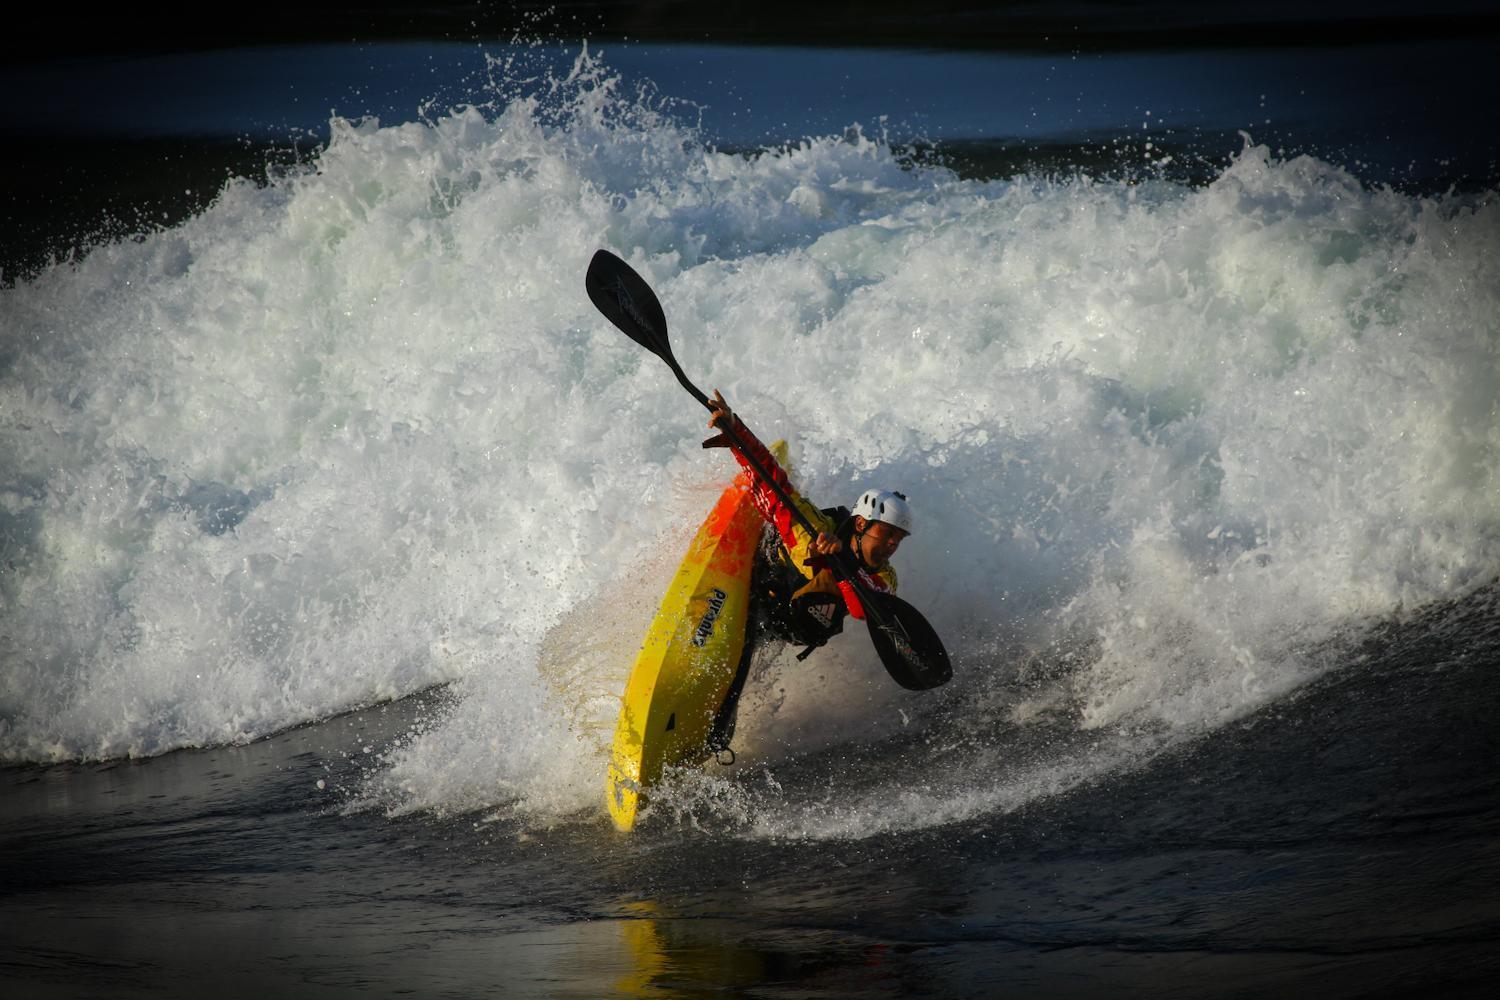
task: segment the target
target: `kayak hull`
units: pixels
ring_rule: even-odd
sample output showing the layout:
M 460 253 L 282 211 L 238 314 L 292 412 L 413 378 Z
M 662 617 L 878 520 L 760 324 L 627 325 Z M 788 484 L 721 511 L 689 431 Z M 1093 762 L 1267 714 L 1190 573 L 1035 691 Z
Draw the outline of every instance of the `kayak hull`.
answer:
M 634 828 L 638 810 L 667 767 L 696 765 L 710 756 L 706 743 L 716 714 L 728 692 L 744 649 L 752 569 L 763 523 L 752 499 L 749 473 L 742 471 L 724 491 L 696 534 L 653 619 L 628 680 L 612 746 L 606 786 L 606 806 L 617 829 L 627 832 Z M 785 464 L 785 442 L 778 442 L 772 452 Z

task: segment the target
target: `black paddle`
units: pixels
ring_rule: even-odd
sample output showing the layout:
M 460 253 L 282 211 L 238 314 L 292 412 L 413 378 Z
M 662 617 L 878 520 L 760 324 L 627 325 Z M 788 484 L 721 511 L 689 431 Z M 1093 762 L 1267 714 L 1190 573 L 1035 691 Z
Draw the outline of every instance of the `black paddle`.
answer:
M 853 586 L 864 608 L 870 635 L 885 668 L 900 686 L 914 690 L 930 689 L 946 683 L 952 676 L 951 664 L 939 637 L 917 610 L 893 594 L 877 593 L 862 584 L 841 553 L 833 557 L 836 574 Z M 600 312 L 625 334 L 667 363 L 681 385 L 708 409 L 713 409 L 709 399 L 687 378 L 672 353 L 668 339 L 666 319 L 658 298 L 646 282 L 620 258 L 602 248 L 593 256 L 585 280 L 588 295 Z M 814 536 L 817 530 L 767 470 L 746 452 L 732 427 L 724 432 L 739 454 L 745 457 L 761 480 L 771 487 L 804 529 Z

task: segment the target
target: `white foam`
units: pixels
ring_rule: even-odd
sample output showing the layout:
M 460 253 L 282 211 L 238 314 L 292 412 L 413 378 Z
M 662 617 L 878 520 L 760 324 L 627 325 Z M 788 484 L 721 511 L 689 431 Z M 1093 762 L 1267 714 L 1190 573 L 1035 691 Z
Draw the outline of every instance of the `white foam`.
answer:
M 741 733 L 750 763 L 768 765 L 852 737 L 880 739 L 943 705 L 965 712 L 1012 679 L 1016 655 L 1057 647 L 1089 651 L 1044 697 L 1082 727 L 1190 732 L 1240 716 L 1326 668 L 1322 643 L 1353 623 L 1463 592 L 1499 573 L 1500 208 L 1494 197 L 1418 199 L 1374 189 L 1315 159 L 1279 162 L 1253 143 L 1206 189 L 1069 181 L 963 182 L 941 169 L 902 169 L 889 149 L 854 132 L 748 158 L 717 153 L 646 106 L 615 97 L 607 70 L 585 57 L 549 106 L 527 99 L 398 127 L 339 122 L 315 169 L 261 188 L 236 182 L 201 216 L 140 241 L 107 246 L 1 293 L 0 441 L 4 542 L 0 757 L 30 760 L 116 756 L 243 739 L 447 681 L 459 698 L 448 719 L 395 755 L 369 793 L 392 810 L 496 807 L 545 820 L 597 809 L 611 712 L 658 591 L 730 465 L 696 446 L 704 417 L 660 363 L 606 325 L 583 296 L 582 271 L 600 245 L 629 258 L 662 295 L 679 359 L 703 388 L 721 387 L 763 437 L 793 439 L 800 485 L 820 502 L 846 502 L 867 485 L 904 487 L 929 526 L 900 553 L 903 589 L 949 641 L 959 672 L 951 693 L 915 699 L 885 683 L 851 635 L 807 669 L 783 657 L 749 695 Z M 899 827 L 986 811 L 1140 753 L 1112 743 L 1104 756 L 1008 785 L 938 783 L 881 819 Z M 781 811 L 776 829 L 838 836 L 869 812 L 854 800 L 825 824 Z M 591 650 L 558 661 L 562 635 Z

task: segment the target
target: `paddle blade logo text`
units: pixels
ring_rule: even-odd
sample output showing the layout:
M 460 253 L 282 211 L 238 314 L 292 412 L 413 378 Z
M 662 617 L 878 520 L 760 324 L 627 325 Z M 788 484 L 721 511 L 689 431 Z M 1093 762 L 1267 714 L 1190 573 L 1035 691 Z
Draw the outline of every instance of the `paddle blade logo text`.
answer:
M 617 278 L 614 283 L 608 290 L 613 294 L 621 311 L 635 322 L 644 331 L 654 336 L 656 331 L 652 322 L 644 316 L 636 306 L 633 298 L 627 288 L 623 278 Z
M 910 643 L 903 629 L 896 625 L 881 625 L 881 629 L 886 635 L 890 641 L 892 646 L 903 659 L 914 668 L 918 670 L 925 669 L 925 664 Z

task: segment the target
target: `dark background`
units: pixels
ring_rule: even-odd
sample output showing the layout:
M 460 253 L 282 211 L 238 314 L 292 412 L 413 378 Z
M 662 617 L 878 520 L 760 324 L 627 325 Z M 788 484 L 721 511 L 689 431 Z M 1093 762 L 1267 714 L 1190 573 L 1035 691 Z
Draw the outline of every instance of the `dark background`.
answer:
M 1094 51 L 1156 48 L 1327 45 L 1500 35 L 1500 10 L 1492 0 L 1449 0 L 1424 6 L 1389 0 L 1220 4 L 1128 0 L 1058 3 L 1023 0 L 984 3 L 869 0 L 811 3 L 782 0 L 645 0 L 641 2 L 569 0 L 427 4 L 313 4 L 268 0 L 249 7 L 230 8 L 206 19 L 202 5 L 118 6 L 84 15 L 62 4 L 36 11 L 24 26 L 10 28 L 0 46 L 7 60 L 32 60 L 302 42 L 363 42 L 397 40 L 495 41 L 522 38 L 685 41 L 752 44 L 863 45 L 1026 51 Z

